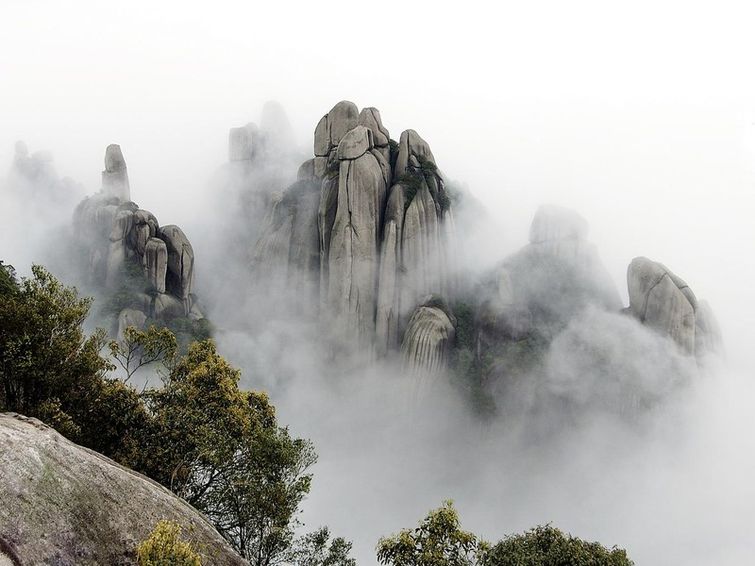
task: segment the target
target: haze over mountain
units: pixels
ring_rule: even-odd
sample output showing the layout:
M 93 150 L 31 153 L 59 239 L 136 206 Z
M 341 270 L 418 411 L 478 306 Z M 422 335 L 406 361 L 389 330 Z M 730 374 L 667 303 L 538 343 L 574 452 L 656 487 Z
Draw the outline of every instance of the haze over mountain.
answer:
M 641 3 L 630 12 L 598 3 L 484 7 L 399 6 L 284 9 L 223 2 L 202 10 L 176 4 L 109 7 L 84 1 L 74 10 L 48 1 L 3 7 L 0 23 L 0 91 L 0 258 L 24 275 L 37 262 L 106 303 L 121 284 L 119 268 L 136 265 L 134 287 L 90 321 L 118 334 L 128 324 L 169 320 L 187 336 L 212 330 L 222 353 L 243 371 L 243 386 L 269 391 L 281 422 L 313 441 L 320 457 L 302 518 L 310 529 L 325 524 L 352 541 L 360 564 L 373 564 L 376 538 L 409 524 L 445 498 L 454 498 L 468 527 L 491 538 L 547 522 L 609 545 L 622 544 L 638 564 L 742 564 L 751 556 L 753 490 L 752 341 L 755 225 L 755 84 L 748 55 L 755 50 L 746 6 L 700 7 Z

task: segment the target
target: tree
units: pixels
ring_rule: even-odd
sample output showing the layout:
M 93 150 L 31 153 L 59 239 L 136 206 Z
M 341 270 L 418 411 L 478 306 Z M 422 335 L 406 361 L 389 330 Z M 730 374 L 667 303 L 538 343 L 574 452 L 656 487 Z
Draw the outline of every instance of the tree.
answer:
M 628 559 L 625 550 L 614 547 L 609 550 L 596 542 L 587 542 L 563 533 L 558 529 L 549 525 L 536 527 L 522 534 L 508 536 L 498 543 L 482 553 L 479 566 L 632 566 L 633 562 Z
M 160 361 L 169 368 L 174 358 L 177 350 L 177 342 L 176 337 L 168 328 L 151 325 L 145 330 L 130 326 L 125 329 L 121 340 L 110 340 L 109 347 L 111 356 L 126 374 L 123 382 L 128 382 L 135 373 L 143 367 Z
M 187 354 L 176 361 L 166 377 L 163 388 L 145 392 L 146 405 L 153 418 L 153 430 L 144 448 L 142 468 L 147 474 L 164 484 L 205 514 L 237 551 L 254 565 L 268 566 L 279 562 L 292 542 L 298 506 L 310 489 L 311 475 L 306 472 L 317 459 L 310 441 L 291 438 L 287 430 L 278 426 L 273 408 L 265 394 L 238 389 L 239 372 L 218 354 L 212 340 L 192 343 Z
M 475 564 L 475 554 L 480 544 L 476 536 L 461 529 L 458 514 L 451 501 L 445 501 L 441 507 L 430 512 L 416 529 L 405 529 L 390 537 L 379 539 L 377 550 L 377 559 L 382 564 L 400 566 L 470 566 Z
M 169 521 L 160 521 L 149 536 L 137 547 L 137 557 L 139 566 L 200 566 L 200 556 L 195 552 L 190 543 L 181 540 L 181 527 L 177 523 Z
M 328 527 L 322 527 L 297 539 L 286 554 L 285 562 L 294 566 L 356 566 L 356 561 L 349 556 L 353 544 L 341 537 L 337 537 L 330 540 L 330 532 Z
M 615 547 L 608 549 L 595 542 L 587 542 L 562 532 L 549 525 L 535 527 L 523 534 L 509 535 L 493 546 L 460 529 L 458 515 L 451 502 L 447 500 L 441 508 L 430 512 L 427 518 L 414 530 L 403 530 L 399 534 L 379 540 L 377 554 L 379 563 L 397 566 L 619 566 L 634 566 L 625 551 Z
M 211 339 L 191 344 L 186 355 L 176 356 L 176 337 L 167 329 L 126 329 L 122 341 L 107 341 L 104 330 L 87 337 L 82 328 L 92 300 L 79 297 L 75 288 L 64 286 L 40 266 L 32 266 L 33 277 L 18 281 L 12 268 L 0 263 L 0 408 L 39 418 L 74 441 L 95 450 L 162 483 L 204 513 L 235 548 L 254 565 L 270 566 L 279 563 L 292 541 L 299 504 L 310 490 L 311 476 L 307 471 L 317 459 L 310 441 L 291 437 L 287 429 L 278 426 L 274 408 L 264 393 L 239 390 L 240 372 L 219 355 Z M 127 382 L 140 367 L 159 363 L 164 386 L 138 391 Z M 116 366 L 99 354 L 106 344 L 125 375 L 123 380 L 107 376 Z
M 0 409 L 37 417 L 61 427 L 61 432 L 78 441 L 81 428 L 80 420 L 86 411 L 85 400 L 89 398 L 112 365 L 99 354 L 106 343 L 104 331 L 97 331 L 88 338 L 83 331 L 82 325 L 89 311 L 91 299 L 79 298 L 75 288 L 64 286 L 41 266 L 32 266 L 32 277 L 17 280 L 10 266 L 1 265 L 0 284 Z

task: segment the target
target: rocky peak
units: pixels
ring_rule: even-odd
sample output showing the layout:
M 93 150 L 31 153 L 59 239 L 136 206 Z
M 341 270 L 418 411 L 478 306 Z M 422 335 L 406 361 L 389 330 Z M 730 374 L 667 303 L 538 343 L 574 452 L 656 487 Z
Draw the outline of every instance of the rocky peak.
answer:
M 203 318 L 193 294 L 194 266 L 194 252 L 189 240 L 178 226 L 170 225 L 161 227 L 156 217 L 133 202 L 117 196 L 117 190 L 128 189 L 127 167 L 119 146 L 111 144 L 106 150 L 102 192 L 83 199 L 74 212 L 74 233 L 82 249 L 86 250 L 89 269 L 88 283 L 106 292 L 123 294 L 126 288 L 130 299 L 118 316 L 118 333 L 123 330 L 123 321 L 144 321 L 148 318 L 163 320 L 179 317 L 188 317 L 195 321 Z
M 378 110 L 372 106 L 361 110 L 351 101 L 341 101 L 321 118 L 314 131 L 314 157 L 299 168 L 298 179 L 275 204 L 267 229 L 255 245 L 255 267 L 268 266 L 266 271 L 285 272 L 290 288 L 300 288 L 299 283 L 312 275 L 311 262 L 300 258 L 319 257 L 318 275 L 312 282 L 318 288 L 320 317 L 331 328 L 337 340 L 353 341 L 382 353 L 399 347 L 402 333 L 417 305 L 430 293 L 447 293 L 449 286 L 446 240 L 452 231 L 450 200 L 428 144 L 413 129 L 403 132 L 400 143 L 393 142 Z M 301 182 L 311 183 L 318 191 L 302 190 Z M 398 175 L 393 163 L 403 168 Z
M 106 148 L 105 159 L 105 169 L 102 173 L 102 187 L 104 194 L 108 197 L 114 197 L 124 201 L 130 201 L 130 188 L 126 164 L 120 146 L 116 144 L 111 144 Z

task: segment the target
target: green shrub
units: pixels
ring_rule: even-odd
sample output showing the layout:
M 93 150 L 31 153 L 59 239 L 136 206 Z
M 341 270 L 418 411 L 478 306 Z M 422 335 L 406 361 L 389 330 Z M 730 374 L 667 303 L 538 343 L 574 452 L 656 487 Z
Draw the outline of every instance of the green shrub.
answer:
M 536 527 L 522 534 L 508 536 L 484 552 L 479 560 L 480 566 L 550 566 L 554 565 L 565 566 L 632 566 L 633 562 L 627 556 L 626 551 L 615 547 L 608 549 L 596 542 L 588 542 L 564 533 L 558 529 L 549 525 Z
M 181 528 L 177 523 L 169 521 L 160 521 L 150 535 L 139 546 L 137 550 L 138 565 L 143 566 L 201 566 L 200 556 L 193 549 L 191 544 L 180 539 Z
M 398 182 L 403 186 L 404 190 L 405 200 L 404 209 L 407 210 L 418 192 L 422 187 L 422 183 L 424 182 L 424 178 L 421 173 L 415 172 L 408 172 L 403 174 L 398 178 Z

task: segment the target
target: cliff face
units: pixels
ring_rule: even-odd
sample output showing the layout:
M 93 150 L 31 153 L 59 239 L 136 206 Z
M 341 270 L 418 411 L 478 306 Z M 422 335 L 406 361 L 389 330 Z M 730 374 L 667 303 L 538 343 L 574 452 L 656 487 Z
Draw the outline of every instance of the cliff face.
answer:
M 427 143 L 413 130 L 403 132 L 398 143 L 392 141 L 377 108 L 358 109 L 352 102 L 342 101 L 335 105 L 318 123 L 314 135 L 314 156 L 299 167 L 298 180 L 270 204 L 262 233 L 254 246 L 252 262 L 256 278 L 274 282 L 291 290 L 298 301 L 306 303 L 305 311 L 319 318 L 336 344 L 354 346 L 360 351 L 381 354 L 398 349 L 410 316 L 426 295 L 434 293 L 445 295 L 451 288 L 446 243 L 454 235 L 449 199 L 443 178 Z
M 137 288 L 118 314 L 120 335 L 126 323 L 141 325 L 148 317 L 164 321 L 179 317 L 186 317 L 198 321 L 204 317 L 197 305 L 193 292 L 194 274 L 194 251 L 187 237 L 179 227 L 174 225 L 160 226 L 155 216 L 130 200 L 130 187 L 126 165 L 119 145 L 109 145 L 105 155 L 105 169 L 102 174 L 102 188 L 100 192 L 83 200 L 74 211 L 74 235 L 79 245 L 86 253 L 88 284 L 112 293 L 118 291 L 127 279 L 133 280 Z
M 120 466 L 106 457 L 74 444 L 37 420 L 7 413 L 0 415 L 0 512 L 0 563 L 21 564 L 54 564 L 62 566 L 87 565 L 136 565 L 135 548 L 148 535 L 158 521 L 166 519 L 182 525 L 183 535 L 202 555 L 202 564 L 223 566 L 247 564 L 228 545 L 215 529 L 192 507 L 152 480 Z

